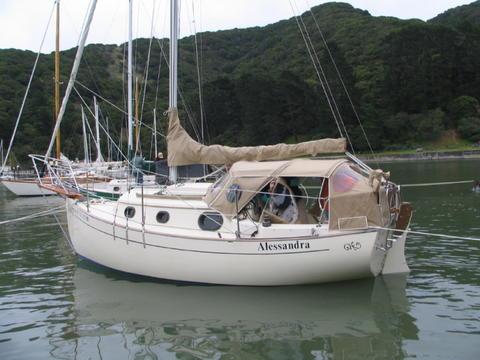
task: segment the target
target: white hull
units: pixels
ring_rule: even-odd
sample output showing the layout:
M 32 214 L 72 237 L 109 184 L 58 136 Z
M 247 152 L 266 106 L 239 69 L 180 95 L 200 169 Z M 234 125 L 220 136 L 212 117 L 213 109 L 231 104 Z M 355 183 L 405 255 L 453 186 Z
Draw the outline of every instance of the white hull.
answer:
M 1 180 L 1 182 L 7 189 L 13 193 L 18 196 L 35 196 L 52 195 L 56 195 L 56 193 L 40 187 L 36 181 L 32 180 L 20 180 L 14 179 L 16 180 Z
M 328 282 L 376 276 L 381 272 L 387 253 L 380 248 L 384 246 L 385 233 L 381 231 L 339 232 L 332 232 L 322 235 L 307 235 L 295 237 L 287 237 L 283 234 L 273 238 L 259 238 L 237 239 L 233 234 L 225 235 L 210 231 L 208 235 L 187 237 L 179 228 L 154 225 L 141 226 L 137 223 L 128 224 L 118 210 L 118 216 L 114 216 L 115 210 L 113 204 L 108 211 L 108 206 L 91 204 L 88 210 L 85 203 L 67 199 L 68 228 L 74 250 L 81 256 L 102 265 L 125 272 L 158 278 L 183 281 L 220 284 L 265 286 L 270 285 L 289 285 Z M 291 249 L 281 249 L 283 244 Z M 275 230 L 273 224 L 269 231 Z M 355 249 L 349 247 L 353 242 Z M 115 225 L 111 222 L 115 218 Z

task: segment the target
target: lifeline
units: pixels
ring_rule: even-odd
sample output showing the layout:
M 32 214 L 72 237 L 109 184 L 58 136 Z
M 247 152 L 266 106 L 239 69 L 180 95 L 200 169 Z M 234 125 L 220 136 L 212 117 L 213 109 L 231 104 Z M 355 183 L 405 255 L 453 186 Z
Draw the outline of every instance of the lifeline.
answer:
M 276 243 L 272 244 L 267 242 L 261 243 L 259 244 L 258 251 L 265 251 L 280 250 L 305 249 L 309 249 L 311 245 L 307 242 L 296 240 L 298 241 L 286 243 Z

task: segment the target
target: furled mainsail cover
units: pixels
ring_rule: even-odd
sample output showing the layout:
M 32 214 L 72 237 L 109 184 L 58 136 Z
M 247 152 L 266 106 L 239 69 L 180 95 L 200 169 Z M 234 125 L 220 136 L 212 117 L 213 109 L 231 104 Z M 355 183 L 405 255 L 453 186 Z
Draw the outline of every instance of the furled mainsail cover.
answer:
M 231 147 L 219 145 L 203 145 L 192 139 L 181 125 L 177 110 L 171 110 L 170 113 L 168 135 L 167 133 L 168 162 L 169 166 L 178 166 L 194 164 L 225 164 L 229 165 L 241 160 L 250 161 L 284 160 L 302 156 L 314 156 L 319 154 L 344 152 L 346 149 L 346 143 L 345 139 L 325 139 L 294 144 L 280 144 L 264 146 L 242 147 Z

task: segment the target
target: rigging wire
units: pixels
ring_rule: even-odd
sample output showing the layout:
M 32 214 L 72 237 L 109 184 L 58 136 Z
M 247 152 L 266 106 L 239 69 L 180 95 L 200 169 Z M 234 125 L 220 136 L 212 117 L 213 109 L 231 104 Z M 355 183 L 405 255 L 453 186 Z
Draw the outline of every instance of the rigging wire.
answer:
M 137 168 L 134 165 L 121 150 L 116 143 L 112 138 L 105 128 L 100 122 L 99 125 L 102 130 L 107 136 L 107 137 L 111 142 L 111 144 L 115 147 L 118 152 L 119 155 L 125 159 L 133 168 Z M 88 110 L 93 117 L 94 115 L 92 111 L 83 98 L 76 87 L 74 87 L 74 89 L 81 101 L 85 106 Z M 93 137 L 93 134 L 89 124 L 88 125 L 88 121 L 87 124 L 89 127 L 89 129 L 95 143 L 95 137 Z M 142 169 L 138 169 L 136 170 L 140 170 Z
M 193 119 L 192 113 L 188 106 L 188 105 L 185 100 L 181 86 L 178 83 L 178 94 L 182 103 L 184 107 L 185 112 L 196 137 L 198 139 L 200 138 L 197 127 L 196 126 Z M 161 54 L 162 54 L 168 68 L 170 67 L 168 57 L 167 57 L 162 44 L 158 38 L 157 41 L 159 45 L 161 50 Z
M 454 239 L 472 241 L 480 241 L 480 238 L 469 237 L 465 237 L 452 235 L 435 233 L 432 233 L 420 231 L 415 231 L 408 229 L 404 230 L 391 228 L 387 228 L 375 226 L 369 226 L 369 228 L 374 229 L 385 230 L 410 234 L 418 235 L 422 235 L 436 237 Z
M 309 0 L 305 0 L 310 13 L 314 21 L 316 27 L 321 37 L 325 47 L 331 60 L 342 86 L 349 102 L 351 106 L 356 119 L 364 136 L 370 151 L 375 160 L 378 168 L 379 167 L 378 158 L 374 152 L 358 113 L 347 88 L 340 71 L 332 54 L 329 47 L 325 37 L 320 27 L 316 17 L 310 5 Z
M 200 68 L 200 64 L 198 44 L 196 26 L 195 12 L 195 8 L 193 0 L 192 1 L 192 15 L 193 19 L 192 24 L 193 24 L 194 40 L 195 53 L 196 63 L 197 76 L 198 88 L 198 92 L 200 111 L 200 115 L 201 143 L 204 144 L 205 142 L 204 128 L 205 118 L 205 114 L 203 102 L 202 89 L 202 80 Z
M 74 82 L 79 85 L 108 104 L 113 107 L 124 115 L 126 114 L 125 110 L 124 110 L 108 100 L 97 93 L 78 81 Z M 143 126 L 147 127 L 149 130 L 154 131 L 154 129 L 148 125 L 142 122 L 138 122 Z M 162 133 L 157 130 L 157 134 L 165 138 L 166 136 Z M 78 89 L 77 92 L 78 94 Z
M 98 94 L 99 92 L 100 94 L 100 86 L 98 82 L 97 81 L 98 77 L 95 76 L 88 60 L 88 48 L 86 48 L 82 57 L 82 61 L 84 61 L 89 78 L 92 82 Z M 79 37 L 77 41 L 77 47 L 80 41 L 82 31 L 79 32 L 77 28 L 74 28 L 74 31 L 78 33 Z M 75 22 L 71 19 L 73 19 L 67 9 L 66 14 L 70 17 L 71 21 L 68 23 L 72 24 Z M 81 29 L 83 29 L 87 18 L 85 17 L 84 17 Z M 106 111 L 106 117 L 110 115 L 107 108 L 106 108 L 105 113 Z M 113 16 L 112 18 L 112 22 L 110 24 L 110 28 L 113 21 Z M 91 1 L 93 0 L 90 0 L 89 8 L 91 5 Z M 117 7 L 117 11 L 118 13 L 118 9 Z
M 9 144 L 5 157 L 1 166 L 0 173 L 3 173 L 6 164 L 12 148 L 14 140 L 20 121 L 23 112 L 27 97 L 29 93 L 31 85 L 38 63 L 40 56 L 46 37 L 51 21 L 57 1 L 55 1 L 52 7 L 45 31 L 39 48 L 29 80 L 22 102 L 16 121 L 12 135 Z
M 162 59 L 160 55 L 158 70 L 157 75 L 156 87 L 155 92 L 154 109 L 156 109 L 158 104 L 158 100 L 159 86 L 161 74 L 162 64 Z M 161 49 L 160 51 L 162 51 Z M 163 39 L 162 40 L 163 42 Z
M 106 135 L 118 152 L 119 154 L 132 168 L 145 174 L 149 174 L 149 173 L 157 175 L 161 175 L 153 172 L 147 171 L 140 169 L 137 168 L 134 163 L 129 160 L 127 156 L 123 153 L 116 143 L 115 143 L 110 135 L 106 130 L 104 126 L 100 123 L 99 122 L 99 126 Z M 81 101 L 85 106 L 88 110 L 92 116 L 96 116 L 94 114 L 84 99 L 81 95 L 76 87 L 72 87 L 79 97 Z M 148 126 L 146 125 L 144 124 L 144 126 Z M 91 129 L 90 130 L 92 133 Z
M 60 221 L 57 216 L 58 213 L 63 212 L 60 210 L 58 211 L 53 211 L 51 214 L 54 218 L 64 237 L 66 239 L 70 246 L 72 251 L 75 253 L 74 247 L 70 238 L 67 231 Z M 49 199 L 47 195 L 43 193 L 42 196 L 48 206 L 50 203 Z M 65 211 L 65 205 L 62 205 L 63 211 Z
M 204 69 L 204 43 L 203 30 L 202 13 L 203 15 L 202 8 L 203 10 L 202 4 L 203 0 L 198 0 L 199 12 L 198 18 L 199 20 L 199 25 L 200 31 L 198 35 L 200 44 L 200 72 L 201 74 L 205 74 Z M 207 143 L 210 143 L 210 134 L 208 122 L 206 118 L 206 112 L 205 115 L 205 122 L 204 124 L 206 137 L 207 139 Z M 203 94 L 202 97 L 203 99 Z
M 306 39 L 307 39 L 311 49 L 319 68 L 328 92 L 328 95 L 332 101 L 337 116 L 343 128 L 351 147 L 354 154 L 355 154 L 353 147 L 353 145 L 350 140 L 349 135 L 335 97 L 329 83 L 328 78 L 320 60 L 318 56 L 318 53 L 314 45 L 309 32 L 308 28 L 303 19 L 303 15 L 298 15 L 299 21 L 300 21 L 304 31 Z M 293 4 L 294 4 L 298 13 L 298 8 L 296 4 L 295 0 L 293 0 Z
M 142 103 L 140 113 L 140 119 L 137 119 L 138 122 L 137 137 L 135 140 L 136 146 L 137 151 L 140 147 L 140 141 L 141 125 L 143 118 L 144 107 L 146 98 L 148 81 L 151 55 L 151 51 L 153 39 L 153 35 L 155 16 L 155 0 L 153 0 L 153 7 L 151 19 L 150 36 L 148 51 L 147 56 L 147 61 L 145 66 L 144 77 L 143 81 L 144 81 L 142 100 Z
M 313 54 L 321 74 L 323 76 L 323 80 L 328 93 L 329 94 L 325 93 L 325 96 L 331 100 L 334 106 L 335 111 L 334 113 L 332 109 L 332 115 L 336 116 L 343 128 L 345 135 L 353 153 L 355 154 L 355 150 L 342 116 L 332 90 L 331 89 L 329 82 L 311 38 L 308 28 L 305 23 L 303 19 L 302 15 L 297 15 L 297 23 L 300 28 L 300 23 L 301 23 L 305 35 L 304 40 L 308 48 L 309 44 L 311 49 L 311 54 Z M 296 4 L 295 0 L 290 0 L 291 4 L 293 3 L 298 12 L 298 8 Z M 317 69 L 317 74 L 321 82 L 321 80 Z M 311 58 L 313 63 L 315 61 Z
M 199 58 L 198 62 L 199 66 L 199 73 L 203 76 L 201 77 L 202 89 L 201 87 L 202 95 L 202 105 L 204 102 L 203 92 L 204 76 L 203 78 L 204 70 L 204 39 L 202 33 L 203 33 L 202 16 L 202 0 L 197 1 L 198 10 L 196 14 L 195 20 L 195 24 L 199 23 L 198 32 L 195 27 L 196 33 L 197 38 L 198 36 L 199 50 Z M 204 143 L 210 143 L 210 139 L 209 128 L 208 124 L 207 115 L 205 111 L 205 107 L 203 104 L 203 111 L 204 121 L 203 125 L 204 129 Z
M 53 215 L 53 213 L 58 213 L 63 212 L 65 211 L 65 207 L 66 206 L 63 205 L 41 211 L 31 214 L 17 218 L 5 220 L 0 222 L 0 225 L 4 225 L 16 222 L 33 219 L 40 217 L 51 215 Z
M 200 137 L 200 132 L 198 128 L 198 124 L 194 116 L 193 117 L 193 112 L 189 104 L 185 100 L 184 96 L 181 93 L 181 88 L 179 84 L 177 84 L 178 90 L 178 94 L 180 95 L 182 104 L 183 104 L 185 112 L 186 112 L 193 130 L 198 141 L 200 141 L 201 135 Z M 178 65 L 179 72 L 180 78 L 184 73 L 184 64 L 181 60 Z M 179 4 L 178 12 L 179 18 L 181 18 L 182 10 L 182 1 Z M 180 39 L 181 33 L 181 23 L 179 20 L 178 25 L 178 35 Z M 186 12 L 188 18 L 188 6 Z M 180 53 L 180 46 L 179 48 L 179 55 Z
M 97 4 L 97 0 L 91 0 L 91 6 L 88 10 L 86 15 L 86 19 L 84 27 L 81 33 L 81 39 L 76 53 L 67 87 L 66 88 L 62 103 L 57 118 L 46 154 L 47 157 L 51 153 L 56 135 L 60 128 L 61 123 L 63 119 L 70 95 L 76 78 L 78 74 L 78 71 L 82 57 L 91 23 L 92 23 L 94 12 Z
M 127 76 L 126 72 L 126 68 L 125 63 L 126 65 L 127 51 L 127 46 L 125 42 L 123 45 L 122 74 L 122 95 L 123 109 L 127 109 L 127 94 L 125 90 L 126 90 L 126 80 Z M 120 129 L 120 149 L 123 149 L 123 135 L 124 133 L 123 129 L 127 129 L 128 125 L 127 122 L 128 122 L 127 118 L 126 113 L 122 110 L 121 109 L 122 116 L 121 124 Z
M 89 123 L 87 115 L 85 115 L 85 122 L 87 126 L 90 133 L 89 135 L 90 135 L 93 141 L 96 148 L 98 148 L 98 145 L 96 140 L 96 136 L 95 136 L 91 127 Z M 95 117 L 95 116 L 93 112 L 91 111 L 89 106 L 85 103 L 85 104 L 89 110 L 93 115 L 94 119 Z M 75 91 L 78 91 L 75 89 L 74 87 Z
M 155 94 L 153 107 L 153 111 L 155 112 L 154 116 L 156 116 L 157 112 L 158 102 L 158 98 L 160 82 L 162 71 L 162 46 L 159 46 L 160 50 L 159 55 L 158 68 L 155 87 Z M 155 137 L 152 131 L 150 155 L 151 154 L 153 146 L 153 142 Z M 167 13 L 168 12 L 164 11 L 164 19 L 163 24 L 166 24 L 166 17 Z M 156 125 L 157 125 L 155 129 L 153 130 L 156 132 L 159 125 L 157 121 Z M 163 45 L 163 39 L 157 41 L 160 43 Z M 160 13 L 160 11 L 155 15 L 157 20 L 158 17 L 158 13 Z M 158 23 L 156 19 L 155 22 L 155 28 Z M 155 157 L 158 155 L 154 153 Z M 157 8 L 160 9 L 161 5 Z M 152 34 L 152 38 L 153 40 L 153 36 Z
M 129 161 L 118 146 L 116 144 L 111 137 L 109 133 L 107 133 L 104 127 L 101 123 L 99 123 L 99 127 L 104 131 L 112 143 L 116 148 L 119 153 L 125 160 Z M 72 87 L 79 97 L 81 101 L 88 110 L 93 117 L 95 117 L 94 113 L 92 111 L 76 87 Z M 92 135 L 93 137 L 93 134 L 89 124 L 87 120 L 87 124 L 89 128 Z
M 437 186 L 450 185 L 463 184 L 470 183 L 474 183 L 474 180 L 467 180 L 463 181 L 445 182 L 429 183 L 409 184 L 405 184 L 399 185 L 402 187 L 420 187 Z
M 300 14 L 298 16 L 296 12 L 292 0 L 289 0 L 292 11 L 298 27 L 307 49 L 309 55 L 322 88 L 326 97 L 327 102 L 336 123 L 339 132 L 341 137 L 344 137 L 340 124 L 333 106 L 332 104 L 332 100 L 329 95 L 320 72 L 318 65 L 314 58 L 313 53 L 312 54 L 313 49 L 311 49 L 299 19 Z M 348 140 L 348 134 L 347 137 Z

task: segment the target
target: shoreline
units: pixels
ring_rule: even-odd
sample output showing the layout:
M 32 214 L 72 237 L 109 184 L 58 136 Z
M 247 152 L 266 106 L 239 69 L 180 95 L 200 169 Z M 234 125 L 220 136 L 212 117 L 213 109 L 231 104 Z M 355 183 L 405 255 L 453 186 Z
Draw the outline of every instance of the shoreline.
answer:
M 358 155 L 358 158 L 365 162 L 382 161 L 414 161 L 437 160 L 467 160 L 480 159 L 480 150 L 467 150 L 463 151 L 424 151 L 415 153 L 401 154 L 380 154 L 375 156 L 369 155 Z

